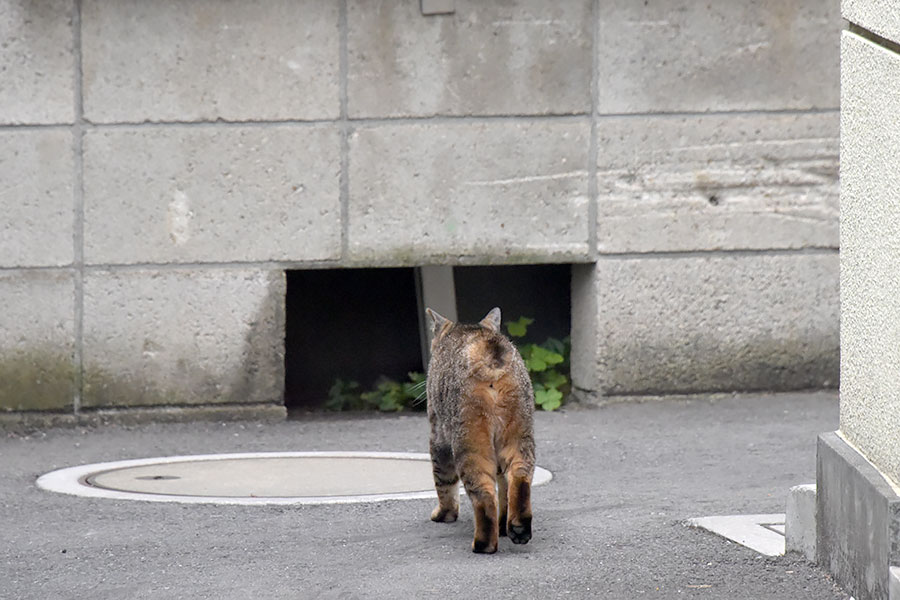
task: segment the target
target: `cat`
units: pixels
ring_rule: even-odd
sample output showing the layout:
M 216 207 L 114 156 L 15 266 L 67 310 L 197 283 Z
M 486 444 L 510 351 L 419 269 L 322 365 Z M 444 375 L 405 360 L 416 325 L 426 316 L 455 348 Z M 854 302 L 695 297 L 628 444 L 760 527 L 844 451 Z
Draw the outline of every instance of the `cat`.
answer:
M 528 372 L 518 351 L 500 331 L 501 311 L 495 307 L 477 324 L 457 324 L 429 309 L 425 309 L 434 326 L 427 380 L 427 411 L 431 429 L 430 452 L 438 505 L 430 516 L 434 522 L 455 522 L 459 512 L 458 484 L 461 480 L 473 506 L 475 527 L 472 551 L 478 553 L 495 553 L 499 536 L 507 535 L 514 544 L 526 544 L 532 537 L 531 485 L 535 463 L 535 446 L 533 430 L 534 394 Z

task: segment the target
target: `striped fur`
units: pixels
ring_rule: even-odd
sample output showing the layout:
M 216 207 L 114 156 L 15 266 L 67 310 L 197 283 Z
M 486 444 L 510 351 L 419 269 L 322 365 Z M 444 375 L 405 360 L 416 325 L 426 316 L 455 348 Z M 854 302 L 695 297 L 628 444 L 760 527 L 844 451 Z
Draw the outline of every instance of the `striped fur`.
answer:
M 530 540 L 532 515 L 530 493 L 535 461 L 535 447 L 533 431 L 534 394 L 527 370 L 517 350 L 500 331 L 500 309 L 494 308 L 480 323 L 472 325 L 453 323 L 427 308 L 427 312 L 433 323 L 432 355 L 427 378 L 428 413 L 431 430 L 430 448 L 438 505 L 430 517 L 437 522 L 454 522 L 459 512 L 458 481 L 462 482 L 474 510 L 475 529 L 472 551 L 491 554 L 497 550 L 499 536 L 507 535 L 513 543 L 526 543 Z

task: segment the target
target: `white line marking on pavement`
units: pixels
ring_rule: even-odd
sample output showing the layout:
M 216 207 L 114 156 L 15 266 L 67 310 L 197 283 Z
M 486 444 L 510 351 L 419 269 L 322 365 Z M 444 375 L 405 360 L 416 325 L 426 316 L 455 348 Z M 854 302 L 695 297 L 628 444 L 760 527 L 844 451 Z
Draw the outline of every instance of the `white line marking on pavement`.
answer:
M 785 554 L 785 540 L 784 533 L 785 514 L 758 514 L 754 515 L 714 516 L 689 519 L 688 524 L 695 527 L 703 528 L 740 544 L 766 556 L 779 556 Z
M 95 473 L 133 467 L 189 462 L 246 459 L 307 457 L 338 458 L 342 457 L 396 459 L 431 461 L 428 453 L 366 452 L 342 451 L 327 452 L 320 451 L 303 452 L 265 452 L 177 456 L 127 460 L 91 464 L 59 469 L 40 476 L 35 483 L 39 488 L 54 492 L 85 497 L 195 504 L 252 505 L 310 505 L 359 503 L 397 500 L 436 498 L 435 490 L 426 491 L 342 496 L 245 497 L 181 496 L 120 491 L 91 486 L 84 481 Z M 536 465 L 532 485 L 537 486 L 549 482 L 552 478 L 551 472 Z

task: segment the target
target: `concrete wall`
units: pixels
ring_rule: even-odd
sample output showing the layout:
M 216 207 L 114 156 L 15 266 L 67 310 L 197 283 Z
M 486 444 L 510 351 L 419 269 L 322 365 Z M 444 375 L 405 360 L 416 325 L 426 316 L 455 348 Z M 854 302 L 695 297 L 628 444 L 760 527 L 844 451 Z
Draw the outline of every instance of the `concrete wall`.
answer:
M 900 484 L 900 320 L 900 142 L 900 27 L 896 9 L 887 10 L 876 2 L 849 2 L 844 5 L 847 16 L 855 24 L 888 36 L 895 44 L 874 38 L 864 30 L 846 31 L 842 38 L 842 78 L 841 255 L 842 337 L 841 432 L 882 471 Z
M 841 338 L 840 432 L 820 435 L 817 456 L 817 560 L 848 593 L 861 600 L 887 600 L 898 596 L 893 574 L 900 565 L 900 381 L 897 374 L 900 363 L 900 211 L 900 51 L 900 16 L 895 3 L 882 0 L 844 0 L 842 10 L 849 24 L 841 39 L 841 248 L 840 252 Z
M 600 1 L 596 48 L 596 143 L 597 265 L 575 270 L 577 318 L 593 326 L 573 332 L 573 350 L 585 359 L 574 367 L 575 384 L 594 397 L 742 389 L 782 389 L 836 385 L 838 376 L 838 87 L 838 6 L 825 2 L 634 2 Z
M 816 0 L 635 3 L 629 0 L 516 0 L 501 3 L 455 0 L 454 14 L 423 17 L 417 0 L 271 0 L 265 3 L 221 1 L 0 0 L 0 300 L 0 392 L 0 409 L 53 409 L 73 412 L 124 406 L 281 402 L 285 269 L 402 265 L 574 262 L 575 382 L 586 395 L 833 386 L 837 376 L 837 172 L 839 16 L 836 7 Z

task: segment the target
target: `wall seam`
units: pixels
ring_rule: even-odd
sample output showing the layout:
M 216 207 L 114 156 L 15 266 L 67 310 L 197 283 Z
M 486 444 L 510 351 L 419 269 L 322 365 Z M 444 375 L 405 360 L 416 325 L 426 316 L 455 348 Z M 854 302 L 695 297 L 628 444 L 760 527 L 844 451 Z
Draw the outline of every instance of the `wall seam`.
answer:
M 262 268 L 268 270 L 305 270 L 351 268 L 371 268 L 400 266 L 407 267 L 422 265 L 384 260 L 367 260 L 324 259 L 320 260 L 256 260 L 238 261 L 152 262 L 85 264 L 76 267 L 58 266 L 0 266 L 0 272 L 35 271 L 47 271 L 97 273 L 161 270 L 165 271 L 217 269 L 239 269 Z M 616 252 L 598 252 L 593 258 L 587 254 L 546 256 L 547 260 L 518 262 L 505 256 L 474 255 L 455 255 L 453 261 L 430 262 L 427 256 L 423 258 L 425 266 L 449 264 L 464 266 L 479 266 L 534 264 L 591 264 L 601 260 L 623 260 L 657 258 L 725 257 L 767 255 L 831 255 L 839 252 L 838 246 L 810 246 L 798 248 L 751 248 Z
M 355 126 L 412 125 L 430 124 L 483 123 L 526 121 L 582 122 L 585 118 L 600 120 L 614 118 L 646 118 L 651 117 L 674 118 L 714 116 L 760 116 L 836 114 L 841 110 L 837 107 L 831 108 L 817 108 L 761 110 L 685 111 L 664 112 L 598 113 L 593 116 L 587 113 L 547 114 L 471 115 L 439 115 L 371 118 L 365 117 L 312 120 L 257 120 L 231 121 L 218 119 L 214 121 L 155 121 L 100 123 L 90 122 L 82 119 L 80 124 L 83 131 L 126 129 L 188 127 L 270 127 L 291 126 L 312 127 L 328 125 L 346 125 L 351 129 Z M 31 130 L 72 127 L 70 123 L 21 125 L 13 124 L 0 124 L 0 130 Z
M 839 253 L 839 248 L 827 246 L 825 247 L 810 247 L 790 249 L 791 248 L 739 249 L 684 250 L 619 253 L 603 253 L 599 255 L 599 260 L 671 259 L 706 257 L 772 256 L 825 255 L 833 255 Z
M 659 117 L 677 118 L 690 117 L 717 116 L 777 116 L 782 115 L 787 116 L 811 114 L 828 114 L 841 112 L 839 107 L 810 107 L 806 108 L 752 109 L 681 111 L 650 111 L 627 113 L 604 113 L 599 115 L 600 118 L 636 118 Z
M 547 255 L 545 260 L 526 259 L 518 261 L 507 256 L 491 255 L 454 255 L 448 258 L 433 261 L 431 256 L 423 255 L 419 261 L 412 263 L 402 261 L 361 259 L 283 260 L 211 261 L 155 263 L 151 262 L 86 264 L 83 269 L 87 273 L 123 272 L 131 271 L 152 270 L 235 269 L 260 268 L 282 270 L 313 270 L 322 269 L 399 267 L 452 265 L 467 266 L 514 265 L 529 264 L 578 264 L 594 262 L 586 253 L 578 255 L 568 254 Z M 0 267 L 0 272 L 29 269 L 24 267 Z M 45 270 L 60 270 L 66 267 L 39 267 Z
M 258 127 L 301 126 L 312 127 L 326 125 L 339 125 L 345 122 L 354 125 L 382 125 L 436 123 L 440 124 L 461 122 L 466 123 L 470 122 L 483 123 L 525 120 L 579 120 L 591 116 L 586 112 L 560 114 L 474 114 L 456 115 L 450 114 L 434 115 L 386 117 L 354 117 L 347 115 L 346 119 L 339 115 L 337 119 L 314 119 L 230 120 L 225 119 L 180 121 L 179 120 L 95 122 L 85 120 L 83 124 L 86 130 L 99 129 L 129 129 L 175 127 Z M 64 127 L 69 124 L 54 124 L 34 124 L 26 126 L 31 128 Z M 0 124 L 0 130 L 11 128 L 24 128 L 20 125 Z
M 847 31 L 865 39 L 870 42 L 879 46 L 896 54 L 900 54 L 900 43 L 893 41 L 878 34 L 873 31 L 855 23 L 849 21 Z
M 29 123 L 25 124 L 13 123 L 0 124 L 0 131 L 23 131 L 21 132 L 48 130 L 58 130 L 71 131 L 74 123 L 68 122 L 61 122 L 59 123 Z
M 341 237 L 341 259 L 346 260 L 349 255 L 349 141 L 351 128 L 348 117 L 348 5 L 347 0 L 339 0 L 339 81 L 340 125 L 340 176 L 339 185 L 340 207 Z
M 587 167 L 588 179 L 588 253 L 592 260 L 596 258 L 598 250 L 598 205 L 599 201 L 597 176 L 598 172 L 598 123 L 599 97 L 598 54 L 600 39 L 600 29 L 599 0 L 593 0 L 591 9 L 592 13 L 591 73 L 590 100 L 590 134 L 588 163 Z
M 626 391 L 608 392 L 598 396 L 599 404 L 612 404 L 626 402 L 630 399 L 640 399 L 663 398 L 674 400 L 686 400 L 699 397 L 706 398 L 710 396 L 726 397 L 741 396 L 753 396 L 763 394 L 805 394 L 838 393 L 837 385 L 830 387 L 814 387 L 778 388 L 754 387 L 730 389 L 702 388 L 668 392 L 662 391 L 646 390 L 630 392 Z M 591 390 L 575 388 L 582 392 L 589 394 Z
M 74 162 L 74 224 L 73 229 L 75 294 L 74 301 L 74 381 L 73 414 L 78 415 L 81 410 L 83 397 L 83 347 L 84 292 L 84 190 L 83 145 L 84 128 L 83 107 L 82 14 L 82 0 L 75 0 L 73 10 L 74 100 L 75 118 L 72 126 Z

